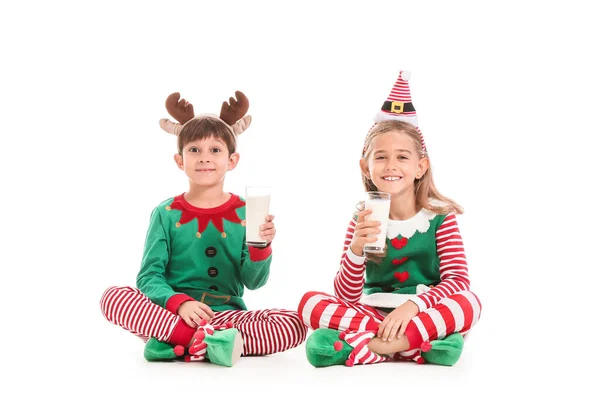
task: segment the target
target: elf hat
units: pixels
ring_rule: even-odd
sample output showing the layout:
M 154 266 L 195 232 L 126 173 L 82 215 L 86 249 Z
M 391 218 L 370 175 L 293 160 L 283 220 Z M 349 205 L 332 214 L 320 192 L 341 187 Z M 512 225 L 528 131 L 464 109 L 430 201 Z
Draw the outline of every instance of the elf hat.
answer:
M 370 130 L 379 122 L 390 120 L 395 120 L 407 122 L 414 126 L 421 135 L 422 155 L 426 155 L 426 149 L 423 136 L 418 127 L 418 120 L 415 108 L 413 104 L 410 89 L 408 82 L 411 76 L 410 71 L 400 71 L 397 79 L 382 106 L 380 111 L 374 117 L 374 123 Z
M 184 99 L 180 98 L 180 93 L 176 92 L 169 95 L 165 103 L 167 111 L 177 122 L 164 118 L 159 121 L 161 128 L 165 131 L 176 136 L 180 133 L 184 125 L 193 119 L 210 118 L 218 119 L 226 123 L 231 129 L 235 136 L 237 136 L 244 132 L 250 125 L 252 117 L 246 114 L 249 108 L 249 102 L 247 97 L 240 91 L 235 91 L 236 98 L 230 97 L 229 102 L 223 101 L 220 115 L 210 114 L 206 114 L 194 115 L 193 105 Z

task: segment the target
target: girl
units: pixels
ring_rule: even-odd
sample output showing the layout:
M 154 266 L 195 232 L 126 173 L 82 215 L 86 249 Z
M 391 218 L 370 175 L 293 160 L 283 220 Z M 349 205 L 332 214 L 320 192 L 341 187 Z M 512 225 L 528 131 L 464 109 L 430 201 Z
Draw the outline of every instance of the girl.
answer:
M 455 215 L 462 213 L 462 208 L 438 192 L 434 184 L 429 159 L 422 136 L 416 125 L 416 116 L 408 87 L 408 74 L 402 71 L 375 124 L 366 138 L 360 165 L 365 190 L 391 193 L 391 200 L 385 253 L 380 257 L 363 254 L 363 246 L 376 241 L 372 235 L 380 232 L 379 222 L 367 220 L 370 210 L 363 210 L 355 214 L 348 227 L 340 268 L 334 280 L 334 296 L 319 292 L 306 292 L 299 305 L 299 314 L 307 325 L 315 330 L 305 344 L 308 361 L 315 366 L 370 364 L 394 359 L 452 365 L 457 361 L 462 351 L 463 337 L 479 319 L 481 306 L 478 299 L 469 289 L 470 284 L 462 241 Z
M 237 165 L 239 155 L 236 151 L 237 135 L 243 132 L 251 122 L 250 116 L 244 116 L 249 106 L 247 98 L 240 92 L 236 92 L 237 100 L 230 98 L 230 104 L 224 103 L 220 116 L 206 114 L 194 118 L 193 106 L 174 93 L 167 98 L 167 110 L 180 124 L 161 119 L 162 128 L 177 136 L 178 152 L 174 157 L 177 165 L 189 178 L 189 191 L 159 203 L 152 213 L 146 240 L 141 268 L 137 277 L 137 287 L 109 287 L 101 298 L 102 313 L 110 321 L 147 341 L 144 356 L 148 361 L 170 359 L 185 356 L 186 361 L 208 360 L 219 365 L 232 366 L 241 355 L 265 355 L 283 351 L 297 346 L 304 341 L 307 329 L 295 311 L 274 309 L 248 311 L 243 300 L 244 287 L 257 290 L 267 282 L 272 257 L 271 242 L 276 234 L 272 215 L 268 216 L 260 235 L 268 242 L 264 249 L 245 245 L 245 201 L 237 195 L 223 192 L 225 174 Z

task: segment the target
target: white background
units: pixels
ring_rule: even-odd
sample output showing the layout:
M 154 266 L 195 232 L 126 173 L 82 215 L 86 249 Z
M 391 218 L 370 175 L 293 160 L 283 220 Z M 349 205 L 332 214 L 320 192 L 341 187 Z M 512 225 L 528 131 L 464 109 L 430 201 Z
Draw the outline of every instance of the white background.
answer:
M 53 2 L 7 2 L 0 6 L 1 96 L 2 268 L 2 362 L 12 399 L 30 394 L 68 398 L 205 396 L 283 397 L 293 393 L 319 398 L 336 396 L 490 398 L 520 395 L 592 395 L 596 331 L 589 324 L 597 314 L 597 203 L 591 191 L 597 191 L 598 79 L 597 42 L 600 35 L 596 15 L 584 2 L 367 2 L 149 2 Z M 245 185 L 273 185 L 272 209 L 277 227 L 271 277 L 266 287 L 244 295 L 250 308 L 294 308 L 306 290 L 332 291 L 347 222 L 363 193 L 358 165 L 363 138 L 401 69 L 412 71 L 411 88 L 439 190 L 464 206 L 466 212 L 459 220 L 469 261 L 472 289 L 483 302 L 482 320 L 469 337 L 462 359 L 452 368 L 393 363 L 368 367 L 313 369 L 304 358 L 303 347 L 268 357 L 242 359 L 234 368 L 144 362 L 141 341 L 103 319 L 98 304 L 103 290 L 110 285 L 135 285 L 150 211 L 163 200 L 186 190 L 187 180 L 172 160 L 176 141 L 158 127 L 167 95 L 176 90 L 193 103 L 196 111 L 218 113 L 221 102 L 240 89 L 248 95 L 253 123 L 240 139 L 241 162 L 226 178 L 226 190 L 242 194 Z

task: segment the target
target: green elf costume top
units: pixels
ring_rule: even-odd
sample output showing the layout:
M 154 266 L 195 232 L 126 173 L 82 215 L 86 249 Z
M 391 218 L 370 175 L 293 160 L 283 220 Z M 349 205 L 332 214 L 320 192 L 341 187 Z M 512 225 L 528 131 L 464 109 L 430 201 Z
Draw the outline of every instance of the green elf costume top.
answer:
M 448 215 L 439 215 L 423 208 L 414 217 L 403 221 L 389 220 L 386 241 L 387 251 L 385 257 L 381 261 L 380 265 L 371 260 L 367 260 L 365 282 L 361 303 L 390 311 L 410 299 L 418 305 L 421 312 L 429 307 L 425 299 L 420 297 L 432 287 L 440 283 L 440 255 L 436 246 L 436 233 Z
M 173 198 L 167 199 L 153 210 L 147 235 L 141 269 L 137 277 L 137 287 L 155 303 L 175 313 L 180 305 L 187 300 L 196 300 L 208 305 L 215 311 L 236 309 L 247 310 L 243 300 L 244 286 L 252 290 L 262 287 L 268 279 L 271 261 L 271 246 L 260 248 L 245 245 L 245 201 L 233 193 L 227 202 L 218 207 L 205 209 L 196 207 L 187 202 L 182 194 Z

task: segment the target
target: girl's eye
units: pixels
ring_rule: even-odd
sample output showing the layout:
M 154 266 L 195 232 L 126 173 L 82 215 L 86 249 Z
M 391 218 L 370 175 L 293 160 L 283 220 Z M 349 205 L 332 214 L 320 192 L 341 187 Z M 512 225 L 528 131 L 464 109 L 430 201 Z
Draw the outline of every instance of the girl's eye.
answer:
M 404 156 L 399 156 L 399 159 L 403 160 L 407 160 L 408 158 Z
M 378 160 L 382 160 L 386 158 L 383 156 L 378 156 L 374 159 Z

